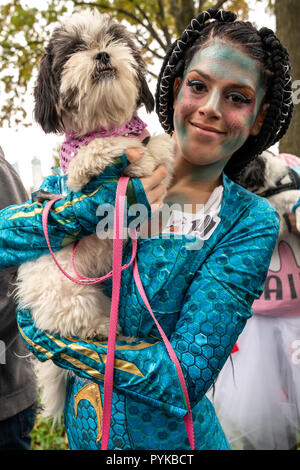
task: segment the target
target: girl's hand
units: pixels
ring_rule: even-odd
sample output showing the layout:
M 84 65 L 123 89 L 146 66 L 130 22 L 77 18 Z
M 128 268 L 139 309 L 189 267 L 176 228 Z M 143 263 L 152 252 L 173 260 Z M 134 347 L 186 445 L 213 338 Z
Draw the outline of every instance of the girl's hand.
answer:
M 160 182 L 167 176 L 166 166 L 160 165 L 153 171 L 152 175 L 141 178 L 139 178 L 144 188 L 145 193 L 151 207 L 151 210 L 154 211 L 163 204 L 162 198 L 165 194 L 167 190 L 166 186 Z M 126 155 L 128 159 L 131 163 L 135 162 L 142 158 L 144 154 L 144 147 L 137 147 L 135 148 L 130 148 L 126 150 Z

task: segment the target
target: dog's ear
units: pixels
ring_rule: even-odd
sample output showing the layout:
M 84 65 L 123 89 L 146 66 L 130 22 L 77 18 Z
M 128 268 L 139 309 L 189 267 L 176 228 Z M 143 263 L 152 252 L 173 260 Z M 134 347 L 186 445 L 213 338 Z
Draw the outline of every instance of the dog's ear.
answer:
M 52 69 L 52 61 L 53 59 L 51 53 L 47 52 L 41 58 L 39 72 L 37 82 L 37 84 L 34 89 L 34 96 L 35 100 L 34 115 L 35 119 L 41 126 L 45 133 L 57 133 L 63 130 L 62 125 L 57 112 L 57 108 L 59 92 L 59 80 L 54 77 Z
M 140 75 L 139 79 L 140 87 L 140 94 L 138 100 L 137 106 L 144 104 L 147 112 L 150 113 L 154 110 L 154 98 L 149 88 L 145 78 L 144 75 Z
M 265 182 L 265 163 L 263 159 L 259 156 L 251 161 L 243 171 L 240 176 L 239 180 L 239 184 L 244 187 L 250 191 L 256 190 L 264 186 Z

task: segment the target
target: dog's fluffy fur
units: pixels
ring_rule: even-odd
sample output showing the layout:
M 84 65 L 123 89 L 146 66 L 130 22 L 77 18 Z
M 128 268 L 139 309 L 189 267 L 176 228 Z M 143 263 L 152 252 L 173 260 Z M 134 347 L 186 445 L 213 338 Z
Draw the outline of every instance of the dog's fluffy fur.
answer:
M 41 62 L 35 94 L 35 117 L 45 131 L 60 133 L 67 130 L 75 135 L 83 135 L 101 125 L 106 128 L 120 127 L 130 120 L 139 106 L 144 104 L 148 112 L 153 109 L 154 102 L 145 79 L 145 65 L 131 36 L 124 27 L 108 16 L 96 12 L 86 11 L 74 15 L 54 31 Z M 26 263 L 18 269 L 17 296 L 24 308 L 30 308 L 37 328 L 64 336 L 77 336 L 81 338 L 108 338 L 110 302 L 99 285 L 78 285 L 66 278 L 57 268 L 49 254 L 35 261 Z M 127 149 L 142 145 L 138 139 L 122 137 L 98 138 L 79 150 L 78 154 L 71 162 L 68 169 L 68 186 L 73 190 L 78 191 L 94 176 L 98 175 Z M 137 162 L 128 166 L 125 173 L 129 176 L 140 177 L 150 175 L 159 164 L 164 163 L 167 169 L 167 176 L 164 182 L 167 187 L 170 183 L 174 164 L 174 142 L 168 135 L 153 136 L 146 147 L 144 156 Z M 100 277 L 112 269 L 112 239 L 101 240 L 94 234 L 81 241 L 76 258 L 76 268 L 87 277 Z M 56 421 L 60 418 L 64 405 L 66 373 L 50 361 L 36 365 L 39 382 L 42 387 L 42 402 L 45 416 L 52 416 Z M 72 273 L 71 257 L 73 245 L 69 245 L 56 253 L 57 260 L 66 272 Z
M 289 166 L 286 162 L 269 151 L 265 151 L 248 165 L 243 172 L 240 179 L 240 184 L 250 191 L 260 195 L 269 190 L 272 190 L 286 184 L 291 183 L 291 175 Z M 269 201 L 275 208 L 278 212 L 280 216 L 280 225 L 279 238 L 283 238 L 287 230 L 287 225 L 283 214 L 290 214 L 294 206 L 298 201 L 300 196 L 300 190 L 296 189 L 289 189 L 267 197 Z M 300 206 L 296 211 L 296 221 L 297 229 L 300 233 Z

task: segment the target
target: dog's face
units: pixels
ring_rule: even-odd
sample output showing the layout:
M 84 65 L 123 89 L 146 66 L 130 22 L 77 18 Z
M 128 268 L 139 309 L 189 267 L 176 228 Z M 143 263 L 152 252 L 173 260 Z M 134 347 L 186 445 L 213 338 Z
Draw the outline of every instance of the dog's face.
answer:
M 300 196 L 300 178 L 298 174 L 289 167 L 285 160 L 276 156 L 269 151 L 265 151 L 248 165 L 243 172 L 240 179 L 240 184 L 253 193 L 266 197 L 273 206 L 278 212 L 280 216 L 280 224 L 279 237 L 286 237 L 289 229 L 285 218 L 285 214 L 290 214 L 294 206 L 298 201 Z M 299 224 L 299 212 L 297 218 L 297 224 Z
M 250 191 L 259 195 L 267 191 L 292 182 L 290 168 L 285 161 L 277 157 L 269 151 L 265 151 L 248 165 L 243 172 L 240 179 L 240 184 Z
M 65 130 L 81 135 L 93 130 L 100 125 L 106 128 L 120 127 L 130 120 L 138 106 L 145 104 L 147 111 L 152 111 L 154 107 L 154 101 L 145 79 L 145 64 L 130 34 L 125 27 L 114 20 L 109 15 L 101 14 L 96 10 L 74 14 L 60 27 L 54 31 L 40 63 L 40 69 L 37 84 L 34 91 L 35 101 L 35 118 L 46 132 L 61 132 Z

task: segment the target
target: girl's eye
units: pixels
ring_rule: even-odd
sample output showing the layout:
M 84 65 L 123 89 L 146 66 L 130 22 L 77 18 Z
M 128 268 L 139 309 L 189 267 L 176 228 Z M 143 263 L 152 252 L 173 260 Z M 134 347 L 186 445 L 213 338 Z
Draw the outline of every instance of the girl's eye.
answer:
M 247 104 L 251 103 L 252 100 L 248 98 L 242 94 L 235 92 L 230 94 L 229 97 L 233 103 L 240 104 Z
M 206 90 L 206 85 L 202 82 L 198 80 L 188 80 L 187 85 L 187 86 L 192 88 L 192 91 L 196 93 L 200 93 Z

